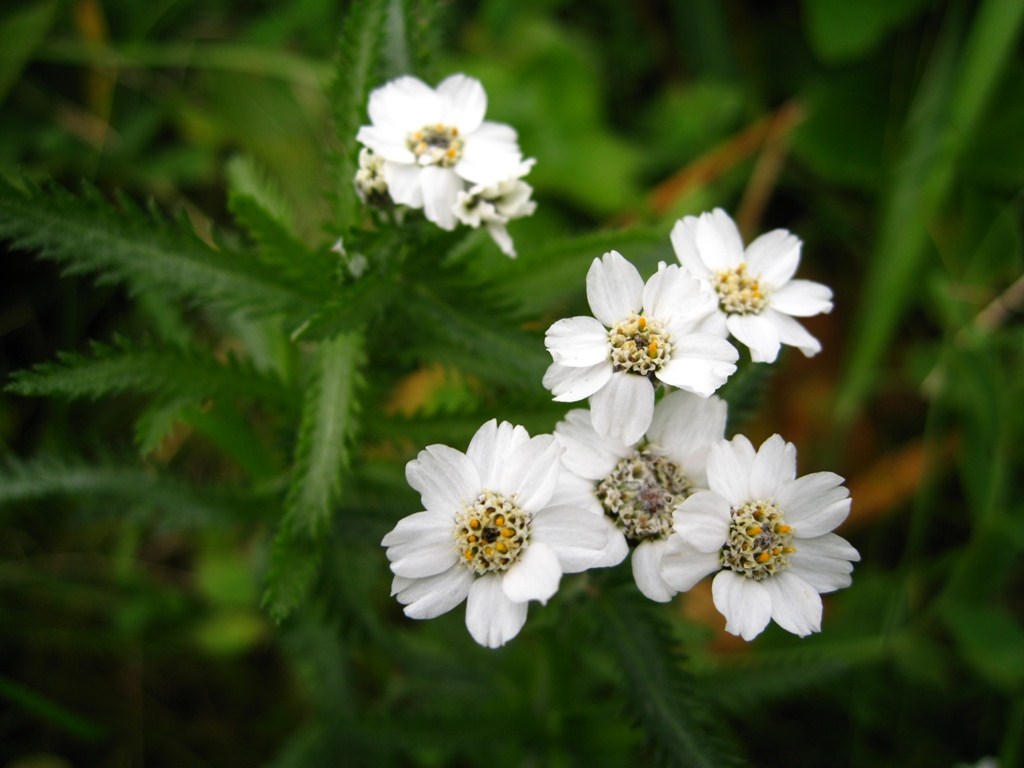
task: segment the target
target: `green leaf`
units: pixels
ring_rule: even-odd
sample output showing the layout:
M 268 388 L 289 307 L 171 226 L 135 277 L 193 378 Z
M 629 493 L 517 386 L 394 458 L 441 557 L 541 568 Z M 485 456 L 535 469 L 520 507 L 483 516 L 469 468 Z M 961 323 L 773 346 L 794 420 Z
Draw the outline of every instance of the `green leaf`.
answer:
M 943 606 L 942 615 L 965 660 L 984 678 L 991 684 L 1008 692 L 1020 692 L 1024 683 L 1024 628 L 1011 614 L 1001 607 L 989 605 L 958 602 Z
M 10 89 L 16 82 L 35 49 L 42 42 L 53 23 L 58 6 L 57 0 L 43 0 L 6 13 L 0 21 L 0 104 L 2 104 Z
M 96 192 L 85 188 L 83 197 L 76 197 L 52 183 L 44 188 L 29 184 L 22 191 L 0 178 L 0 236 L 27 250 L 38 250 L 41 257 L 61 263 L 69 274 L 99 273 L 104 281 L 124 281 L 137 293 L 162 290 L 176 296 L 258 314 L 299 311 L 307 297 L 266 266 L 246 256 L 212 248 L 194 234 L 155 215 L 146 215 L 122 196 L 119 210 L 109 205 Z
M 840 61 L 858 57 L 868 52 L 894 27 L 911 18 L 928 0 L 858 0 L 854 3 L 843 0 L 803 0 L 802 5 L 806 34 L 816 54 L 825 61 Z
M 281 527 L 273 540 L 269 566 L 265 579 L 265 589 L 261 604 L 275 623 L 279 624 L 286 620 L 293 612 L 305 603 L 309 592 L 319 572 L 324 552 L 324 544 L 296 534 L 286 527 Z
M 97 741 L 106 735 L 106 729 L 98 723 L 65 707 L 49 698 L 0 674 L 0 696 L 26 712 L 48 722 L 63 732 L 80 739 L 91 741 Z
M 351 227 L 356 219 L 359 202 L 353 184 L 356 171 L 356 135 L 362 123 L 389 5 L 388 0 L 363 0 L 353 4 L 343 26 L 333 83 L 330 89 L 335 131 L 339 147 L 333 158 L 336 206 L 336 223 L 343 232 Z

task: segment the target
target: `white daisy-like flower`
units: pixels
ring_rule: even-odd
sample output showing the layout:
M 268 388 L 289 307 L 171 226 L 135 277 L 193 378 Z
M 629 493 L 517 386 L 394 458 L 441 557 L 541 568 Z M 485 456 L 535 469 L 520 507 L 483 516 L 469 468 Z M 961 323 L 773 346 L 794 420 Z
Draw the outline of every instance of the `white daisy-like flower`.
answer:
M 531 198 L 533 189 L 520 178 L 528 173 L 533 164 L 532 158 L 521 165 L 518 175 L 487 186 L 478 184 L 458 194 L 454 214 L 460 222 L 474 228 L 485 226 L 494 241 L 505 254 L 512 258 L 516 256 L 514 244 L 505 226 L 512 220 L 530 215 L 536 210 L 536 204 Z
M 821 350 L 821 345 L 795 318 L 831 312 L 832 292 L 827 286 L 813 281 L 793 279 L 800 261 L 801 241 L 787 230 L 777 229 L 758 237 L 744 249 L 740 234 L 733 220 L 721 208 L 697 217 L 688 216 L 678 221 L 672 230 L 671 239 L 676 254 L 683 268 L 717 293 L 719 302 L 714 325 L 723 336 L 729 333 L 748 347 L 754 362 L 774 362 L 782 344 L 799 348 L 805 356 L 813 356 Z
M 395 203 L 423 210 L 426 218 L 444 229 L 453 229 L 456 224 L 455 208 L 459 193 L 469 185 L 493 185 L 517 176 L 522 160 L 516 132 L 508 125 L 483 120 L 488 102 L 481 82 L 462 73 L 445 78 L 435 90 L 413 76 L 400 77 L 373 91 L 369 98 L 368 112 L 372 125 L 360 127 L 356 139 L 384 160 L 383 174 L 391 197 Z
M 695 492 L 678 507 L 674 517 L 674 532 L 662 561 L 662 578 L 675 589 L 685 592 L 705 576 L 717 571 L 711 586 L 715 606 L 726 618 L 726 630 L 751 641 L 773 620 L 788 631 L 803 637 L 820 629 L 822 606 L 820 595 L 848 586 L 851 582 L 852 562 L 860 559 L 859 553 L 844 539 L 830 532 L 848 516 L 851 501 L 842 477 L 830 472 L 819 472 L 796 478 L 796 447 L 774 434 L 756 451 L 743 435 L 712 445 L 708 456 L 707 477 L 710 490 Z
M 444 445 L 430 445 L 405 467 L 409 484 L 420 493 L 425 510 L 402 519 L 382 540 L 394 576 L 392 590 L 408 617 L 419 619 L 435 618 L 467 600 L 466 623 L 472 638 L 482 645 L 496 648 L 516 636 L 526 620 L 528 600 L 546 601 L 556 592 L 562 574 L 618 564 L 626 553 L 611 522 L 582 509 L 552 502 L 561 473 L 561 448 L 550 434 L 531 438 L 523 427 L 490 420 L 478 430 L 464 453 Z
M 602 438 L 612 438 L 628 444 L 640 439 L 651 423 L 655 400 L 654 386 L 657 381 L 708 397 L 736 370 L 737 350 L 719 335 L 700 331 L 699 326 L 715 311 L 715 296 L 675 265 L 662 265 L 645 284 L 636 268 L 614 250 L 593 261 L 587 276 L 587 298 L 594 317 L 579 316 L 557 321 L 547 330 L 545 344 L 554 361 L 542 380 L 558 402 L 573 402 L 589 397 L 594 428 Z
M 707 487 L 705 466 L 709 448 L 724 437 L 727 415 L 727 403 L 716 397 L 703 398 L 684 391 L 674 391 L 662 398 L 655 407 L 653 420 L 644 440 L 630 445 L 614 439 L 601 439 L 592 426 L 589 411 L 573 410 L 555 428 L 555 439 L 566 448 L 561 461 L 579 481 L 563 482 L 562 498 L 570 503 L 609 517 L 616 525 L 623 539 L 633 546 L 631 562 L 635 582 L 644 595 L 657 602 L 668 602 L 676 592 L 660 575 L 661 560 L 673 528 L 673 513 L 677 505 L 697 490 Z
M 383 159 L 375 154 L 369 149 L 364 147 L 360 150 L 359 159 L 359 167 L 355 176 L 354 181 L 357 193 L 362 201 L 386 201 L 388 190 L 383 171 L 384 163 Z

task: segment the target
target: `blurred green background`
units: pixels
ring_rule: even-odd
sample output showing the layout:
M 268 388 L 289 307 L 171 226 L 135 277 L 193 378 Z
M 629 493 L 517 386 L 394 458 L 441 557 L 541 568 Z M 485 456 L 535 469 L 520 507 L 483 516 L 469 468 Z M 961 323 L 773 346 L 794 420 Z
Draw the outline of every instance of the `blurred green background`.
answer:
M 750 765 L 950 766 L 996 755 L 1006 767 L 1024 764 L 1024 440 L 1024 348 L 1021 215 L 1024 204 L 1024 3 L 1018 0 L 582 1 L 550 0 L 433 3 L 392 0 L 388 34 L 414 43 L 384 48 L 374 84 L 407 70 L 432 83 L 458 70 L 483 80 L 491 118 L 515 125 L 532 170 L 538 213 L 509 227 L 521 256 L 510 262 L 479 237 L 453 258 L 463 278 L 493 285 L 536 351 L 520 367 L 543 370 L 542 329 L 584 306 L 583 277 L 590 260 L 613 247 L 648 270 L 672 255 L 667 234 L 677 217 L 721 206 L 733 213 L 747 237 L 782 226 L 804 239 L 801 275 L 832 286 L 836 310 L 806 323 L 825 347 L 812 361 L 790 353 L 756 382 L 759 397 L 730 423 L 756 442 L 777 431 L 798 446 L 802 472 L 829 468 L 847 478 L 855 502 L 841 532 L 863 553 L 851 588 L 826 599 L 823 633 L 801 641 L 773 627 L 751 645 L 726 635 L 704 587 L 659 610 L 695 692 Z M 4 393 L 0 403 L 0 766 L 629 765 L 654 757 L 658 743 L 590 593 L 602 583 L 572 576 L 509 647 L 492 653 L 469 640 L 460 609 L 432 622 L 408 622 L 391 599 L 380 536 L 419 504 L 400 468 L 427 441 L 463 447 L 477 425 L 493 415 L 549 432 L 561 414 L 538 384 L 514 396 L 449 359 L 422 366 L 394 332 L 371 338 L 370 360 L 396 356 L 394 376 L 371 371 L 352 481 L 335 516 L 313 597 L 279 626 L 260 605 L 299 406 L 285 396 L 276 411 L 219 400 L 154 400 L 137 376 L 124 394 L 70 402 Z M 226 189 L 248 174 L 266 174 L 291 212 L 296 237 L 320 255 L 334 242 L 332 155 L 352 147 L 332 124 L 337 47 L 349 4 L 331 1 L 17 0 L 0 10 L 0 170 L 79 189 L 82 183 L 175 213 L 201 236 L 237 239 Z M 296 375 L 287 330 L 61 269 L 6 242 L 0 275 L 0 375 L 123 338 L 194 344 L 288 379 Z

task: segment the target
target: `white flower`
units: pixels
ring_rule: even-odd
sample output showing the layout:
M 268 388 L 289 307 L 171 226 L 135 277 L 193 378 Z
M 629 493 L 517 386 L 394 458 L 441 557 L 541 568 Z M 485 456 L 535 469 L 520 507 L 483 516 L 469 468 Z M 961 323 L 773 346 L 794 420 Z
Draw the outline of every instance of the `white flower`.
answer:
M 628 444 L 638 441 L 651 423 L 655 402 L 654 380 L 708 397 L 736 370 L 737 350 L 720 336 L 699 331 L 698 325 L 714 312 L 716 298 L 674 265 L 666 267 L 663 263 L 645 285 L 636 268 L 614 250 L 593 262 L 587 274 L 587 297 L 594 317 L 580 316 L 557 321 L 547 330 L 545 344 L 554 361 L 542 381 L 559 402 L 573 402 L 589 397 L 594 428 L 602 438 L 612 438 Z
M 786 230 L 777 229 L 758 237 L 745 250 L 735 222 L 722 210 L 716 209 L 699 217 L 688 216 L 678 221 L 672 230 L 671 240 L 679 261 L 688 272 L 716 291 L 719 297 L 719 306 L 716 318 L 717 329 L 723 336 L 729 333 L 748 347 L 754 362 L 773 362 L 777 357 L 781 343 L 797 347 L 808 357 L 821 351 L 821 344 L 793 317 L 805 317 L 830 312 L 832 308 L 832 291 L 826 286 L 816 282 L 792 279 L 800 261 L 801 241 Z
M 517 176 L 522 160 L 515 131 L 509 126 L 484 120 L 488 100 L 480 81 L 465 75 L 457 74 L 446 78 L 435 90 L 413 76 L 400 77 L 373 91 L 369 98 L 368 112 L 372 125 L 360 127 L 356 139 L 384 160 L 383 173 L 390 194 L 395 203 L 423 210 L 426 218 L 444 229 L 453 229 L 456 224 L 455 207 L 459 193 L 469 185 L 493 185 Z
M 751 641 L 771 620 L 800 637 L 820 630 L 822 603 L 819 595 L 850 585 L 852 562 L 860 559 L 858 552 L 844 539 L 830 532 L 849 514 L 851 500 L 840 476 L 829 472 L 819 472 L 796 478 L 796 447 L 774 434 L 756 451 L 743 435 L 710 447 L 706 472 L 710 490 L 694 493 L 679 506 L 674 517 L 674 532 L 662 561 L 662 578 L 675 589 L 685 592 L 706 575 L 718 571 L 711 586 L 715 607 L 726 617 L 726 630 Z
M 382 539 L 394 577 L 392 590 L 410 618 L 435 618 L 467 600 L 466 623 L 472 637 L 483 646 L 498 647 L 513 638 L 525 624 L 528 600 L 546 602 L 556 591 L 562 574 L 617 564 L 624 557 L 613 524 L 584 510 L 551 502 L 561 473 L 561 448 L 549 434 L 531 438 L 523 427 L 490 420 L 477 431 L 465 453 L 443 445 L 429 445 L 406 468 L 407 480 L 420 493 L 425 510 L 404 518 Z
M 500 249 L 507 255 L 514 258 L 516 254 L 512 240 L 505 225 L 511 220 L 530 215 L 536 210 L 536 203 L 531 199 L 532 187 L 520 178 L 532 169 L 533 159 L 523 162 L 517 175 L 488 186 L 478 184 L 463 192 L 459 192 L 453 213 L 460 222 L 474 228 L 484 225 Z
M 359 159 L 359 167 L 355 176 L 354 181 L 357 193 L 363 201 L 386 200 L 388 189 L 386 181 L 383 174 L 384 162 L 382 158 L 376 155 L 369 149 L 364 147 L 360 150 Z
M 555 428 L 555 439 L 566 448 L 561 463 L 583 482 L 563 482 L 562 499 L 613 519 L 623 540 L 634 545 L 631 561 L 634 578 L 640 591 L 651 600 L 667 603 L 676 592 L 660 575 L 660 565 L 672 527 L 674 508 L 697 489 L 706 488 L 706 458 L 709 447 L 723 438 L 727 415 L 727 403 L 716 397 L 704 398 L 682 391 L 675 391 L 665 396 L 655 407 L 653 421 L 643 442 L 629 444 L 613 439 L 601 439 L 592 426 L 589 411 L 573 410 Z

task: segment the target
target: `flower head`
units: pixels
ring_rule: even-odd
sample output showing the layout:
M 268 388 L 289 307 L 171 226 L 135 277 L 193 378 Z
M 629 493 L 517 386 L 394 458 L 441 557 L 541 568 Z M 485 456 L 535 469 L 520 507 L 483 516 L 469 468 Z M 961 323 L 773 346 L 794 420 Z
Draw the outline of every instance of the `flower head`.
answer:
M 509 178 L 488 186 L 478 184 L 458 194 L 454 214 L 460 222 L 474 228 L 485 226 L 494 241 L 505 254 L 514 258 L 516 254 L 512 240 L 505 226 L 512 220 L 530 215 L 536 210 L 536 203 L 531 199 L 532 187 L 521 179 L 533 165 L 532 159 L 521 164 L 518 176 Z
M 444 229 L 453 229 L 460 217 L 457 213 L 460 194 L 473 194 L 503 184 L 513 184 L 530 169 L 531 161 L 524 162 L 518 144 L 517 134 L 510 126 L 484 120 L 488 100 L 480 82 L 461 73 L 445 78 L 435 90 L 413 76 L 402 76 L 371 92 L 368 109 L 371 125 L 360 127 L 356 139 L 382 160 L 382 173 L 389 195 L 395 203 L 424 211 L 426 218 Z M 504 221 L 527 214 L 521 205 L 514 216 L 499 212 Z
M 774 362 L 782 344 L 798 347 L 807 357 L 820 351 L 821 345 L 795 318 L 831 312 L 833 292 L 825 285 L 812 281 L 792 279 L 799 264 L 801 241 L 786 230 L 774 230 L 756 238 L 745 250 L 735 222 L 720 208 L 697 217 L 688 216 L 678 221 L 672 230 L 671 240 L 679 261 L 687 272 L 715 291 L 718 298 L 716 325 L 722 335 L 729 333 L 748 347 L 755 362 Z
M 660 268 L 645 284 L 636 268 L 614 250 L 593 261 L 587 276 L 587 297 L 594 317 L 580 316 L 557 321 L 547 330 L 545 344 L 554 361 L 544 376 L 543 384 L 553 393 L 555 401 L 572 402 L 589 397 L 594 428 L 600 436 L 631 444 L 639 440 L 651 423 L 655 399 L 654 384 L 659 382 L 708 397 L 736 370 L 737 351 L 721 336 L 701 331 L 699 326 L 715 311 L 715 298 L 675 265 Z
M 820 630 L 822 603 L 819 595 L 850 585 L 853 561 L 859 560 L 859 554 L 846 540 L 830 532 L 847 517 L 851 502 L 841 476 L 825 471 L 796 478 L 796 447 L 774 434 L 756 451 L 743 435 L 712 445 L 708 456 L 707 477 L 710 490 L 694 493 L 679 506 L 674 517 L 674 532 L 662 561 L 662 578 L 675 589 L 685 592 L 703 577 L 717 571 L 711 587 L 715 606 L 726 617 L 726 630 L 751 641 L 771 620 L 800 637 Z
M 625 555 L 611 523 L 582 509 L 555 503 L 553 496 L 561 474 L 560 456 L 563 451 L 549 434 L 531 438 L 523 427 L 490 420 L 478 430 L 464 453 L 443 445 L 430 445 L 406 466 L 407 481 L 420 493 L 425 510 L 404 518 L 382 539 L 394 576 L 392 590 L 409 618 L 435 618 L 467 600 L 466 623 L 472 637 L 483 646 L 498 647 L 514 637 L 525 623 L 528 600 L 547 601 L 556 591 L 562 574 L 617 564 Z
M 563 496 L 568 502 L 609 518 L 615 523 L 621 537 L 633 547 L 631 562 L 634 578 L 639 589 L 648 598 L 660 602 L 669 601 L 676 591 L 660 576 L 660 566 L 673 525 L 673 512 L 679 504 L 697 490 L 706 487 L 706 458 L 709 447 L 723 438 L 727 413 L 726 403 L 717 397 L 703 398 L 681 390 L 665 396 L 655 407 L 653 421 L 643 440 L 629 444 L 613 439 L 601 439 L 592 426 L 589 412 L 574 409 L 555 427 L 555 439 L 566 448 L 561 460 L 566 468 L 581 480 L 573 485 L 574 494 Z

